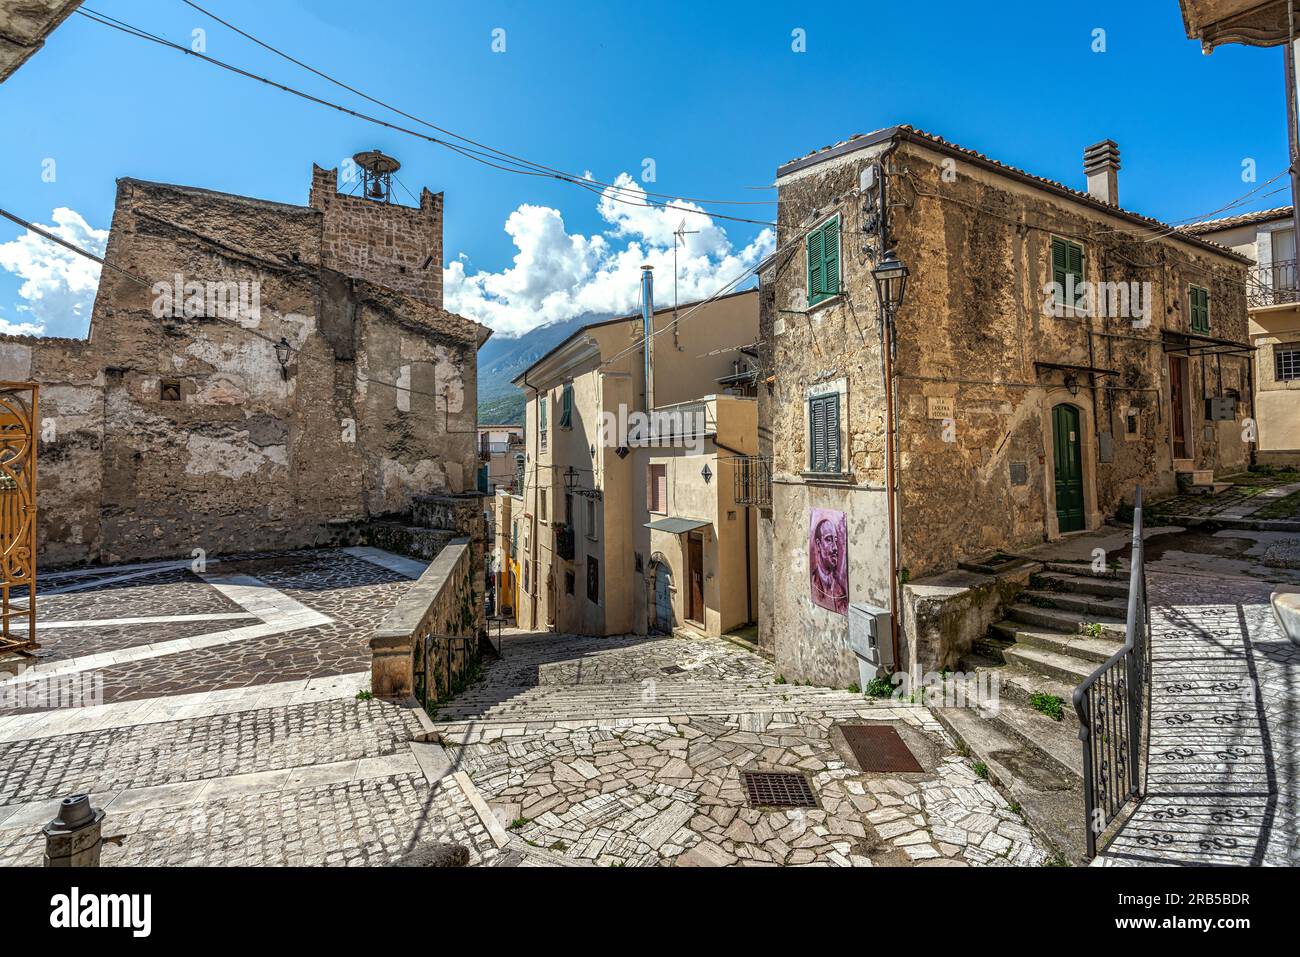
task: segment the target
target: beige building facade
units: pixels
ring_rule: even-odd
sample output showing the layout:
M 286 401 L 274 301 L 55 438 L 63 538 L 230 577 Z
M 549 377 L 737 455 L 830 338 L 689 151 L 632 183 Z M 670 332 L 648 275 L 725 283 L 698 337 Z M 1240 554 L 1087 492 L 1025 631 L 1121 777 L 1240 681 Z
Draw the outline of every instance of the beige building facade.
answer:
M 738 612 L 720 609 L 721 573 L 737 563 L 729 551 L 745 540 L 723 524 L 745 527 L 738 514 L 729 518 L 720 491 L 731 480 L 725 457 L 755 450 L 757 411 L 749 376 L 740 372 L 753 361 L 741 349 L 754 347 L 758 325 L 757 292 L 748 290 L 701 304 L 683 304 L 678 311 L 694 310 L 686 320 L 674 325 L 674 309 L 653 312 L 652 406 L 680 424 L 687 412 L 701 415 L 703 424 L 663 434 L 657 446 L 641 447 L 651 439 L 638 417 L 647 411 L 643 320 L 640 314 L 586 326 L 534 364 L 514 382 L 525 391 L 526 446 L 522 495 L 517 515 L 518 567 L 515 612 L 519 627 L 591 635 L 643 633 L 654 627 L 654 575 L 659 574 L 677 623 L 698 610 L 700 629 L 723 628 Z M 663 529 L 650 529 L 647 483 L 653 465 L 674 476 L 664 496 L 693 510 L 690 520 L 700 523 L 670 538 L 658 537 Z M 701 606 L 694 608 L 679 590 L 693 579 L 681 556 L 691 554 L 692 540 L 697 543 Z M 743 594 L 745 561 L 741 559 L 739 586 Z M 671 592 L 665 579 L 675 575 Z M 709 480 L 700 473 L 709 464 Z
M 1297 282 L 1297 258 L 1292 206 L 1288 206 L 1187 226 L 1186 231 L 1232 249 L 1256 261 L 1249 273 L 1246 290 L 1249 313 L 1248 341 L 1255 347 L 1254 404 L 1258 430 L 1257 457 L 1260 464 L 1300 464 L 1300 286 Z

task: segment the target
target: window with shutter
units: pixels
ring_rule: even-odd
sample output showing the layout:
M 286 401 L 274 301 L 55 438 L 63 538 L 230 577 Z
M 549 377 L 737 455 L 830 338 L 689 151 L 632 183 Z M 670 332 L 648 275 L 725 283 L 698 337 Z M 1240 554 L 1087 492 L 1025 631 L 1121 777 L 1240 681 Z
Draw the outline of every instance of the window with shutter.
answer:
M 666 503 L 666 464 L 649 465 L 648 484 L 648 508 L 649 512 L 661 513 L 665 511 Z
M 839 233 L 839 219 L 837 215 L 809 234 L 806 243 L 808 271 L 808 300 L 810 306 L 840 294 Z
M 559 424 L 560 428 L 571 429 L 572 425 L 573 389 L 572 383 L 564 383 L 562 391 L 561 414 Z
M 1055 286 L 1054 295 L 1056 302 L 1063 305 L 1076 306 L 1079 295 L 1079 287 L 1084 278 L 1083 263 L 1083 250 L 1080 245 L 1060 238 L 1053 238 L 1051 248 L 1053 282 Z M 1072 298 L 1070 289 L 1074 290 Z
M 1208 290 L 1202 287 L 1192 285 L 1189 292 L 1190 308 L 1190 324 L 1193 331 L 1203 333 L 1209 333 L 1209 313 Z
M 539 439 L 539 446 L 542 450 L 547 448 L 547 416 L 548 394 L 543 393 L 538 396 L 538 417 Z
M 839 473 L 841 469 L 840 462 L 840 438 L 839 393 L 810 398 L 809 405 L 810 447 L 809 470 L 815 472 Z

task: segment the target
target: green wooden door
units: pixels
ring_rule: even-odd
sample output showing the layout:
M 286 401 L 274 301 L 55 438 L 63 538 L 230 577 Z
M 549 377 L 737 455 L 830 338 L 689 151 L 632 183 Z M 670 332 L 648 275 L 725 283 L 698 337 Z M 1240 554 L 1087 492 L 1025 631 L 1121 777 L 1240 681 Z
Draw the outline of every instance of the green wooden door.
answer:
M 1083 482 L 1081 454 L 1080 420 L 1078 409 L 1072 405 L 1060 404 L 1053 409 L 1054 460 L 1055 466 L 1055 495 L 1059 529 L 1061 533 L 1082 530 L 1085 526 L 1083 500 Z

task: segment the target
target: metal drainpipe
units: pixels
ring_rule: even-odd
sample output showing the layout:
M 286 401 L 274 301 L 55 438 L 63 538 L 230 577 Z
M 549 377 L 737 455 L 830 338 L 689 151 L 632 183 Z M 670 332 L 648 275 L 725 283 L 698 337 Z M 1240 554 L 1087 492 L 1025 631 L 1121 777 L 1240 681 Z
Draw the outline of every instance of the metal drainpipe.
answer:
M 893 361 L 896 348 L 893 325 L 893 312 L 880 302 L 881 330 L 882 371 L 885 392 L 886 466 L 885 486 L 888 514 L 889 564 L 890 569 L 891 637 L 895 672 L 902 667 L 899 631 L 902 607 L 899 583 L 900 577 L 898 539 L 899 535 L 898 520 L 895 498 L 898 486 L 895 470 L 895 445 L 897 437 L 893 382 Z M 897 140 L 880 157 L 880 183 L 879 187 L 880 217 L 880 255 L 890 246 L 888 186 L 885 164 L 897 148 Z
M 533 571 L 529 579 L 530 585 L 535 585 L 537 572 L 536 551 L 537 545 L 536 508 L 539 468 L 540 446 L 540 404 L 541 400 L 538 396 L 539 409 L 537 421 L 538 425 L 537 433 L 539 437 L 538 447 L 534 450 L 539 453 L 533 457 L 534 482 L 534 506 L 532 510 L 534 528 L 531 529 L 529 544 L 529 557 Z M 537 617 L 536 601 L 529 595 L 529 607 L 530 611 L 529 630 L 535 630 Z M 533 387 L 527 382 L 527 372 L 523 376 L 525 390 Z M 525 495 L 525 518 L 529 512 Z

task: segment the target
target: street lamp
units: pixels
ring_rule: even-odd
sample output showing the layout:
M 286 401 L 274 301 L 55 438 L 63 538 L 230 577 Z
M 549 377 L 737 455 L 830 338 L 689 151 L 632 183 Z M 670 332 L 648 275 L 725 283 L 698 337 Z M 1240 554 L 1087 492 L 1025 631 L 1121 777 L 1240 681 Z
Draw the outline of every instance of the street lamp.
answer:
M 283 337 L 275 344 L 274 349 L 277 360 L 281 368 L 282 378 L 287 381 L 288 377 L 288 363 L 291 351 L 291 346 L 287 339 Z
M 578 473 L 575 467 L 571 465 L 566 470 L 564 474 L 565 486 L 567 490 L 573 490 L 577 488 L 578 482 Z
M 909 274 L 909 270 L 897 257 L 893 250 L 889 250 L 872 272 L 876 287 L 879 302 L 890 316 L 902 305 Z

